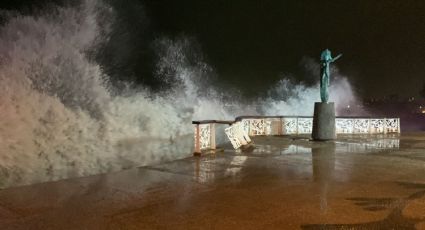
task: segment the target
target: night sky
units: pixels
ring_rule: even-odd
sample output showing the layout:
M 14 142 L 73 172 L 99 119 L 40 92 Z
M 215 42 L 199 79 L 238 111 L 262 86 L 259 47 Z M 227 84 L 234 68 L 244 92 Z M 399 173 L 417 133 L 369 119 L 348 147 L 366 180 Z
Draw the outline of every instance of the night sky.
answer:
M 281 78 L 283 74 L 292 74 L 299 81 L 310 82 L 311 78 L 303 74 L 302 60 L 306 57 L 318 59 L 322 49 L 330 48 L 334 55 L 342 52 L 344 56 L 336 63 L 341 73 L 349 78 L 358 93 L 364 97 L 381 96 L 396 94 L 403 96 L 417 96 L 425 80 L 425 0 L 398 1 L 378 0 L 350 0 L 318 1 L 296 0 L 292 1 L 276 0 L 262 1 L 234 0 L 126 0 L 109 0 L 116 10 L 119 23 L 106 50 L 101 53 L 114 58 L 103 59 L 104 64 L 113 59 L 115 69 L 106 67 L 106 71 L 111 75 L 123 72 L 133 80 L 153 85 L 160 84 L 151 78 L 154 60 L 151 46 L 154 39 L 163 36 L 174 37 L 183 35 L 192 37 L 197 40 L 208 62 L 216 71 L 220 84 L 239 87 L 247 94 L 252 95 L 256 92 L 265 90 Z M 24 11 L 32 8 L 34 3 L 40 8 L 48 1 L 15 1 L 1 1 L 0 7 Z

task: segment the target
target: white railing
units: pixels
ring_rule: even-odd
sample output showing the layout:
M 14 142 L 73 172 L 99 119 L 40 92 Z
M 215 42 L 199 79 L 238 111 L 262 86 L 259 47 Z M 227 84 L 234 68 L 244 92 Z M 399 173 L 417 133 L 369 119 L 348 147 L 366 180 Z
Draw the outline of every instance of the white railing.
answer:
M 231 121 L 207 120 L 204 120 L 206 121 L 194 121 L 191 123 L 195 126 L 194 135 L 194 153 L 196 154 L 200 154 L 203 150 L 207 150 L 211 149 L 212 150 L 216 149 L 216 132 L 215 125 L 218 124 L 224 124 L 231 125 L 235 122 Z
M 204 150 L 216 148 L 215 135 L 215 124 L 226 124 L 231 126 L 225 129 L 225 133 L 235 150 L 251 142 L 250 136 L 269 135 L 299 135 L 312 133 L 313 117 L 265 116 L 256 116 L 246 117 L 239 117 L 234 121 L 218 121 L 214 120 L 208 121 L 196 121 L 192 122 L 195 126 L 195 153 L 200 153 Z M 373 118 L 351 117 L 337 117 L 335 122 L 336 134 L 375 134 L 400 133 L 400 118 Z

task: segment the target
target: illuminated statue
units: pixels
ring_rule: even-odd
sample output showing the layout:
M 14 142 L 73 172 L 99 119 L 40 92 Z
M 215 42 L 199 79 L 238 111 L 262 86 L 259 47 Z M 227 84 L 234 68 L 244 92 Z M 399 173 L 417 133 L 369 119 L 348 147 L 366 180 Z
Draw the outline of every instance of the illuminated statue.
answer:
M 321 72 L 320 87 L 320 91 L 321 99 L 322 103 L 327 103 L 329 98 L 329 91 L 328 91 L 330 79 L 330 71 L 329 67 L 330 63 L 335 61 L 343 55 L 341 54 L 340 53 L 337 57 L 333 58 L 332 59 L 331 52 L 329 49 L 327 49 L 321 52 Z

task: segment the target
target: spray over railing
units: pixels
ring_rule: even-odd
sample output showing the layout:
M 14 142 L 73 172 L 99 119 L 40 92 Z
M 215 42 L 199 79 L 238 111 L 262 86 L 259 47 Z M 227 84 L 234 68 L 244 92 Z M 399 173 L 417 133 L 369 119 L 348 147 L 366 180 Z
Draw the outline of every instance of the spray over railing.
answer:
M 251 142 L 250 136 L 267 135 L 303 135 L 312 133 L 313 118 L 305 116 L 241 116 L 232 121 L 214 120 L 194 121 L 191 123 L 195 125 L 195 153 L 200 153 L 205 150 L 212 150 L 216 149 L 216 134 L 215 125 L 218 124 L 230 126 L 225 129 L 225 133 L 234 148 L 237 149 Z M 381 118 L 359 117 L 337 117 L 335 123 L 336 134 L 375 134 L 400 133 L 400 118 Z

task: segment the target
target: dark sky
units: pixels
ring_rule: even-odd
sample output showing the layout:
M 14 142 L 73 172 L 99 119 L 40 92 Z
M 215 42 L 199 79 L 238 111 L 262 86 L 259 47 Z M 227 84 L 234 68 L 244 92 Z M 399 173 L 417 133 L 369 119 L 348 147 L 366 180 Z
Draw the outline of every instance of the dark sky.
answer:
M 253 85 L 261 89 L 279 78 L 279 73 L 299 73 L 300 63 L 303 56 L 318 58 L 322 49 L 330 48 L 334 54 L 343 52 L 344 56 L 337 63 L 342 73 L 348 76 L 363 96 L 377 96 L 397 93 L 405 96 L 417 93 L 425 80 L 425 1 L 352 0 L 318 1 L 296 0 L 292 1 L 276 0 L 251 1 L 247 0 L 222 0 L 206 1 L 192 0 L 182 1 L 152 0 L 144 2 L 154 23 L 161 30 L 177 32 L 182 31 L 198 38 L 211 62 L 225 80 L 235 84 L 245 79 L 246 87 Z
M 150 43 L 155 37 L 187 35 L 194 37 L 199 43 L 208 61 L 217 72 L 220 83 L 240 87 L 248 94 L 265 90 L 281 78 L 281 73 L 292 74 L 300 81 L 305 80 L 300 62 L 305 57 L 318 58 L 322 49 L 328 48 L 332 50 L 334 55 L 342 52 L 344 56 L 336 63 L 342 74 L 347 76 L 355 86 L 357 92 L 366 97 L 399 94 L 403 96 L 416 96 L 425 80 L 425 0 L 373 0 L 330 0 L 326 1 L 300 0 L 287 1 L 283 0 L 121 0 L 109 0 L 116 9 L 121 22 L 120 29 L 116 34 L 132 33 L 131 38 L 123 39 L 122 35 L 116 35 L 115 40 L 123 46 L 117 46 L 105 53 L 118 59 L 122 57 L 121 61 L 129 75 L 133 74 L 143 82 L 152 83 L 153 81 L 143 79 L 152 71 L 148 68 L 141 69 L 140 62 L 153 64 L 152 55 L 147 50 Z M 21 9 L 33 4 L 43 5 L 45 1 L 14 0 L 0 3 L 2 8 Z M 116 55 L 115 51 L 126 49 L 127 55 Z

